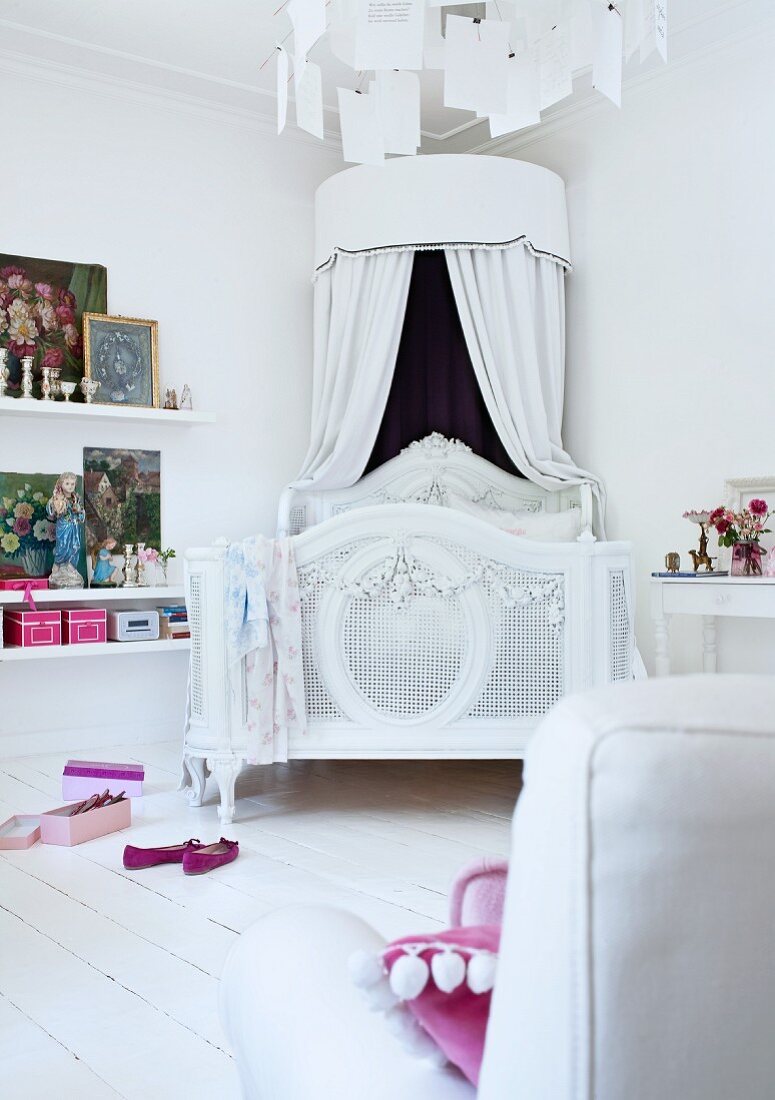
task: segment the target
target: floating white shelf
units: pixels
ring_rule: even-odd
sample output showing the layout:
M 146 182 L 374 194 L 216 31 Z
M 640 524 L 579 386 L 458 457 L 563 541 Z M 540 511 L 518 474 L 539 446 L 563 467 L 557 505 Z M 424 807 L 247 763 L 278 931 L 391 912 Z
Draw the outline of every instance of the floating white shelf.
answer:
M 215 422 L 215 415 L 208 412 L 131 407 L 94 403 L 90 404 L 49 400 L 49 401 L 2 397 L 0 401 L 0 414 L 12 417 L 27 417 L 50 418 L 65 421 L 69 419 L 122 420 L 184 425 Z
M 162 639 L 154 641 L 111 642 L 74 645 L 44 646 L 28 648 L 18 647 L 5 647 L 0 650 L 0 662 L 73 658 L 126 656 L 141 653 L 168 653 L 174 651 L 190 651 L 190 639 L 183 639 Z
M 68 590 L 64 589 L 33 589 L 31 594 L 35 604 L 94 604 L 99 605 L 104 603 L 148 601 L 165 604 L 184 601 L 185 594 L 183 585 L 171 585 L 163 587 L 112 588 L 90 588 Z M 24 590 L 0 590 L 0 605 L 10 606 L 23 604 Z

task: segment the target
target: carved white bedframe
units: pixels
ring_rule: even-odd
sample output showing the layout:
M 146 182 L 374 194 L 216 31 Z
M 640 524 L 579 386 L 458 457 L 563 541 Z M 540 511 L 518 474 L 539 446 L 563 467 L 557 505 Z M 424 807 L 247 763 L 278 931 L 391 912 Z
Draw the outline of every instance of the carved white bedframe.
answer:
M 563 695 L 592 685 L 631 678 L 634 643 L 630 545 L 623 542 L 598 542 L 588 528 L 575 542 L 541 542 L 515 537 L 476 517 L 446 506 L 449 492 L 508 510 L 550 511 L 580 507 L 583 523 L 591 521 L 591 498 L 587 485 L 553 493 L 497 469 L 458 442 L 431 435 L 346 490 L 297 495 L 288 504 L 289 531 L 293 534 L 302 601 L 303 655 L 308 733 L 290 735 L 289 758 L 510 758 L 523 756 L 529 735 L 545 711 Z M 186 552 L 186 589 L 192 637 L 190 711 L 184 743 L 184 773 L 193 805 L 201 805 L 207 772 L 213 772 L 220 789 L 220 819 L 230 823 L 234 812 L 234 783 L 246 760 L 244 670 L 228 675 L 223 626 L 223 545 Z

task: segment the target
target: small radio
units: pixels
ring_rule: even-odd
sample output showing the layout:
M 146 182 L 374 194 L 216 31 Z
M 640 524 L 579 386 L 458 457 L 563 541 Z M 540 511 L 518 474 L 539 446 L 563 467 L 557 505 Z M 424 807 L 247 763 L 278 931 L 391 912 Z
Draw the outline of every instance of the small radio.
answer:
M 157 640 L 159 636 L 159 616 L 157 610 L 123 610 L 117 611 L 109 610 L 107 616 L 107 636 L 109 640 L 126 642 L 138 640 Z

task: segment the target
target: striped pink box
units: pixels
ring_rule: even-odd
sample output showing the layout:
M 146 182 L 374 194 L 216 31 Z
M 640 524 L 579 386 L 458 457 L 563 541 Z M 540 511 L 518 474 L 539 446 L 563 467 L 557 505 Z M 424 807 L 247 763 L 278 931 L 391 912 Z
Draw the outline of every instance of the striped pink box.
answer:
M 123 790 L 129 799 L 143 796 L 144 767 L 136 763 L 127 764 L 69 759 L 63 771 L 62 786 L 62 797 L 66 800 L 80 800 L 108 789 L 115 794 Z

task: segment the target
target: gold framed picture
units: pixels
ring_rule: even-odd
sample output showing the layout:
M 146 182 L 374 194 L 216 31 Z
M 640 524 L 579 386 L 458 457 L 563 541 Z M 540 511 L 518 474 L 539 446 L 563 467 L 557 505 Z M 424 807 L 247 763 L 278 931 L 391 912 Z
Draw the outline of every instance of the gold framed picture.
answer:
M 158 321 L 84 312 L 83 317 L 84 364 L 85 379 L 100 383 L 92 401 L 102 404 L 155 408 L 159 408 Z

